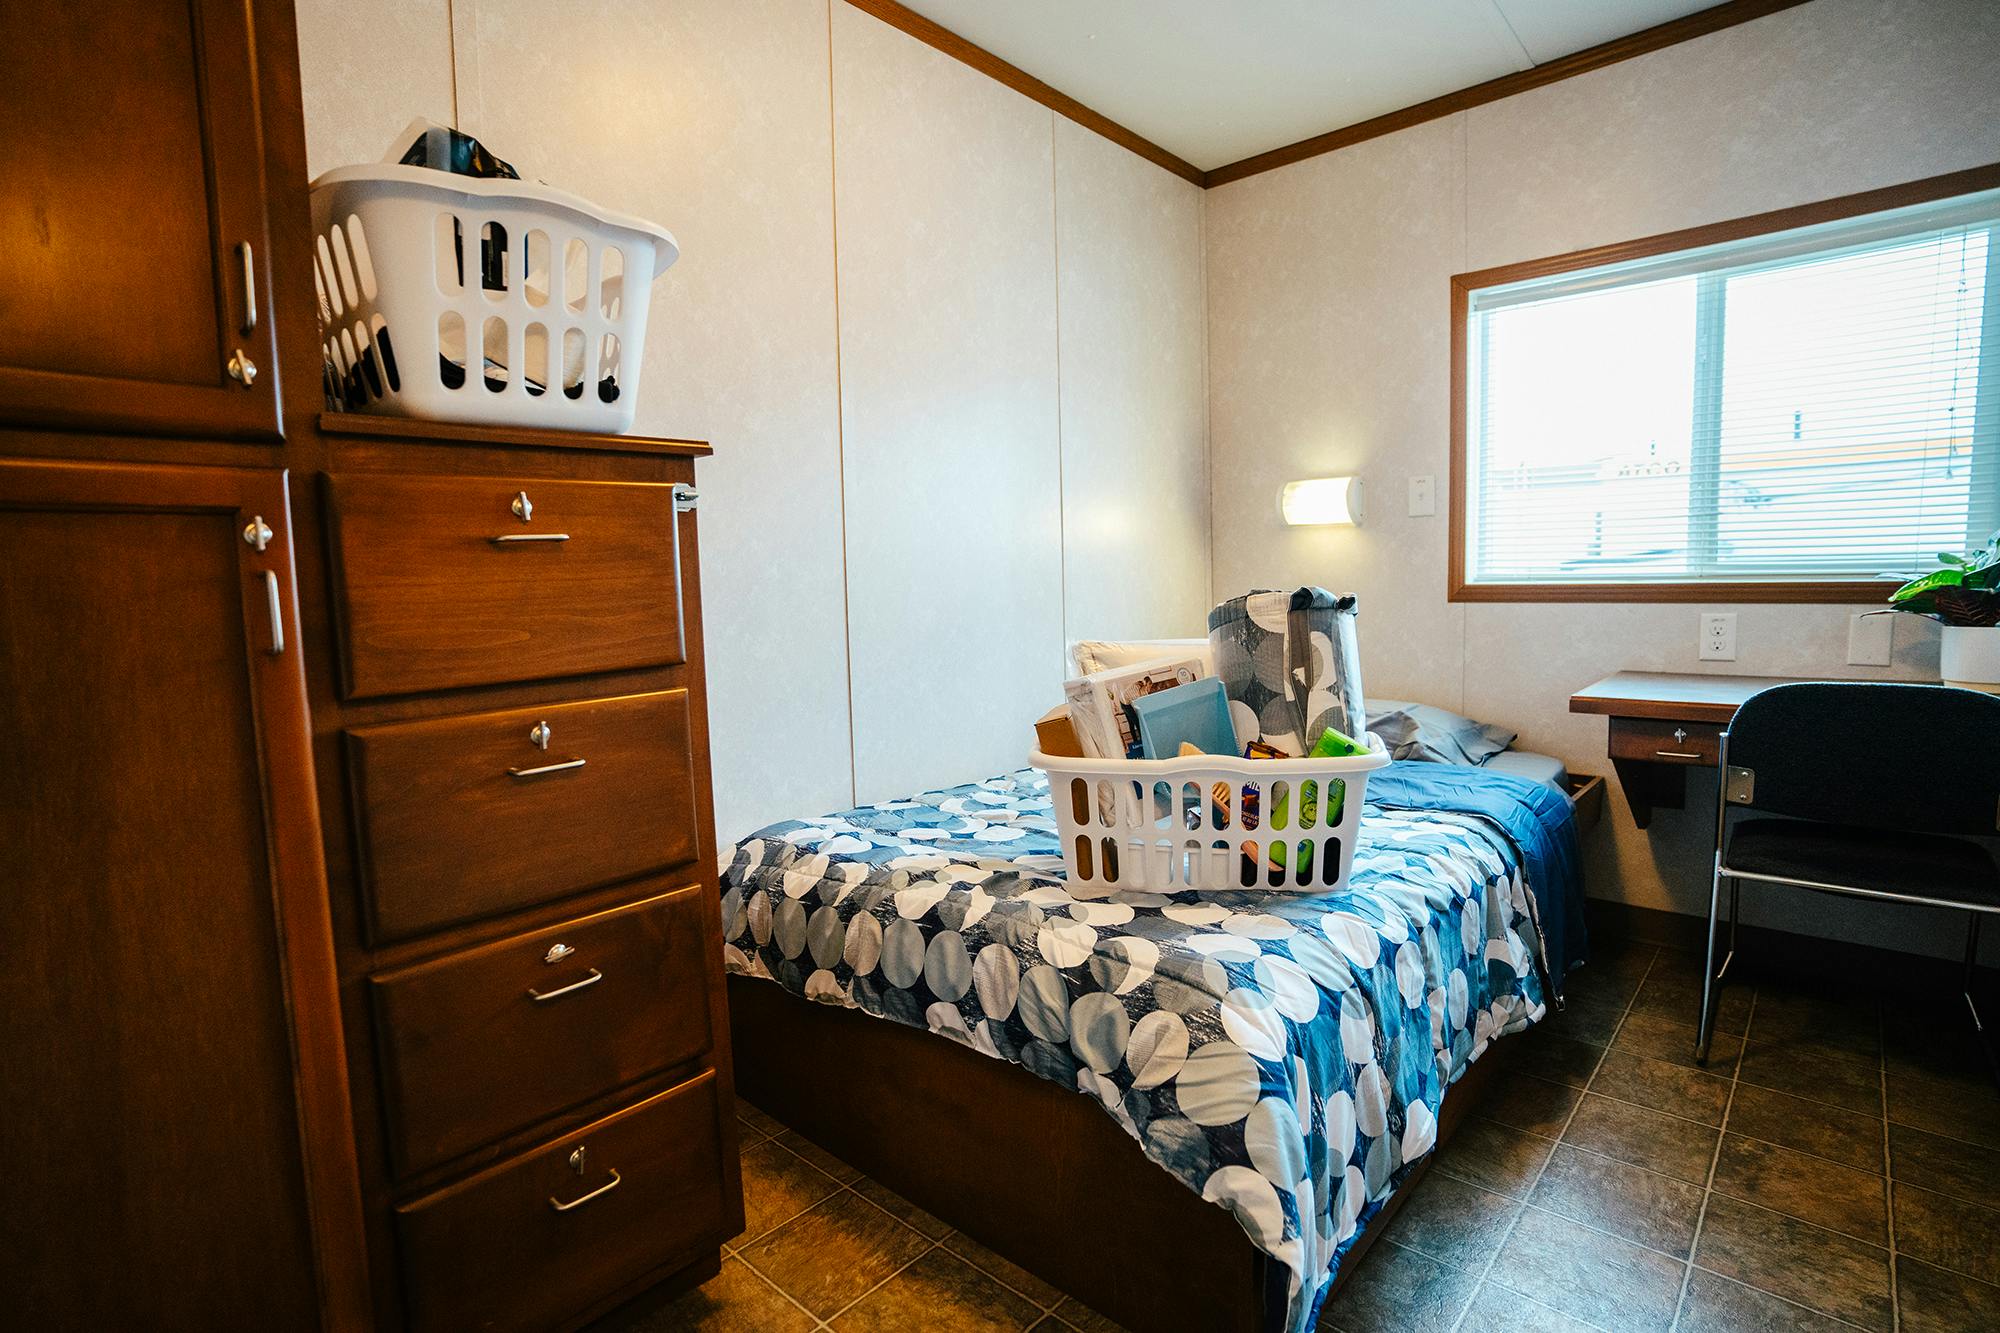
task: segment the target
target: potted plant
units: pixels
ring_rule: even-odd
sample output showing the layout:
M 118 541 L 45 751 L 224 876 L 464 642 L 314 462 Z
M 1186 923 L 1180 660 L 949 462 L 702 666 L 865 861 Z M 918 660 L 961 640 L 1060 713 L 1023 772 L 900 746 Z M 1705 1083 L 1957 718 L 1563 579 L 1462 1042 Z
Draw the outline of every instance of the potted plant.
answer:
M 2000 534 L 1998 530 L 1983 546 L 1963 555 L 1940 553 L 1940 568 L 1909 581 L 1889 596 L 1890 610 L 1930 617 L 1943 625 L 1941 644 L 1941 677 L 1949 684 L 2000 693 Z

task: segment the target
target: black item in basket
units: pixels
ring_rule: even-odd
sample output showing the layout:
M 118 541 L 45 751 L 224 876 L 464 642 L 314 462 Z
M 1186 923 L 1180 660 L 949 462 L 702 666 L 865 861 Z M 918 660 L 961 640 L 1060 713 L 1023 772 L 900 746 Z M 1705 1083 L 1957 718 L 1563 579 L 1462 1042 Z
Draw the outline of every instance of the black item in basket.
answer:
M 515 167 L 489 152 L 478 140 L 452 128 L 419 122 L 422 126 L 399 159 L 400 164 L 485 179 L 521 180 Z M 496 291 L 505 289 L 507 239 L 504 231 L 495 226 L 481 237 L 481 285 L 484 290 Z M 454 220 L 454 240 L 460 284 L 464 282 L 464 245 L 458 222 Z
M 520 180 L 519 173 L 512 165 L 492 154 L 477 139 L 451 128 L 432 125 L 419 133 L 398 161 L 403 165 L 422 167 L 479 178 Z

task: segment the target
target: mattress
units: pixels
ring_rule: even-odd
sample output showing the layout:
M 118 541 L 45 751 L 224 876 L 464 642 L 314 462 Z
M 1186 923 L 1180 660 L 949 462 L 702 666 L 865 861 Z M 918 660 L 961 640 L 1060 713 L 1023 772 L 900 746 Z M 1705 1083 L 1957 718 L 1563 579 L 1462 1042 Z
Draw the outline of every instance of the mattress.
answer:
M 1567 802 L 1516 778 L 1446 765 L 1393 764 L 1372 779 L 1349 882 L 1340 894 L 1074 892 L 1064 879 L 1045 778 L 1033 770 L 766 828 L 736 846 L 723 874 L 725 954 L 731 972 L 768 978 L 801 996 L 931 1031 L 1095 1099 L 1160 1167 L 1235 1216 L 1255 1245 L 1289 1272 L 1288 1302 L 1271 1327 L 1293 1333 L 1310 1331 L 1340 1259 L 1408 1171 L 1433 1145 L 1444 1091 L 1497 1038 L 1541 1019 L 1551 993 L 1549 939 L 1558 939 L 1557 978 L 1582 944 L 1559 936 L 1580 898 Z

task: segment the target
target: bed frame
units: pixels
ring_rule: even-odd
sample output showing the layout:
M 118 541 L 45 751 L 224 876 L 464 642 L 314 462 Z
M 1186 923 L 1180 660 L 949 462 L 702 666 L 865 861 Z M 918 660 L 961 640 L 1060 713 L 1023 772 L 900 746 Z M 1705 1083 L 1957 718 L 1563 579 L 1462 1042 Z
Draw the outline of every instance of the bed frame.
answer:
M 1095 1101 L 928 1032 L 795 996 L 768 980 L 731 976 L 728 980 L 737 1090 L 746 1099 L 930 1213 L 1136 1333 L 1263 1333 L 1266 1306 L 1285 1304 L 1287 1273 L 1254 1249 L 1230 1213 L 1205 1201 L 1148 1159 Z M 1449 1139 L 1513 1048 L 1501 1040 L 1470 1066 L 1440 1107 L 1439 1143 Z M 1344 1261 L 1336 1286 L 1346 1281 L 1433 1160 L 1427 1156 L 1364 1232 Z

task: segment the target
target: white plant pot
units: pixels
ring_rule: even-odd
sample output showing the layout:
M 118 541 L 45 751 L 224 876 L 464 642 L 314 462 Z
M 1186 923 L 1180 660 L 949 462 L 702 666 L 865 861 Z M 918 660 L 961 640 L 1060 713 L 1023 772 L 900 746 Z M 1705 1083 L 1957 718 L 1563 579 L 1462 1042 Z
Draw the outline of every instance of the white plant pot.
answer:
M 1948 626 L 1942 628 L 1940 667 L 1943 683 L 2000 694 L 2000 627 Z

